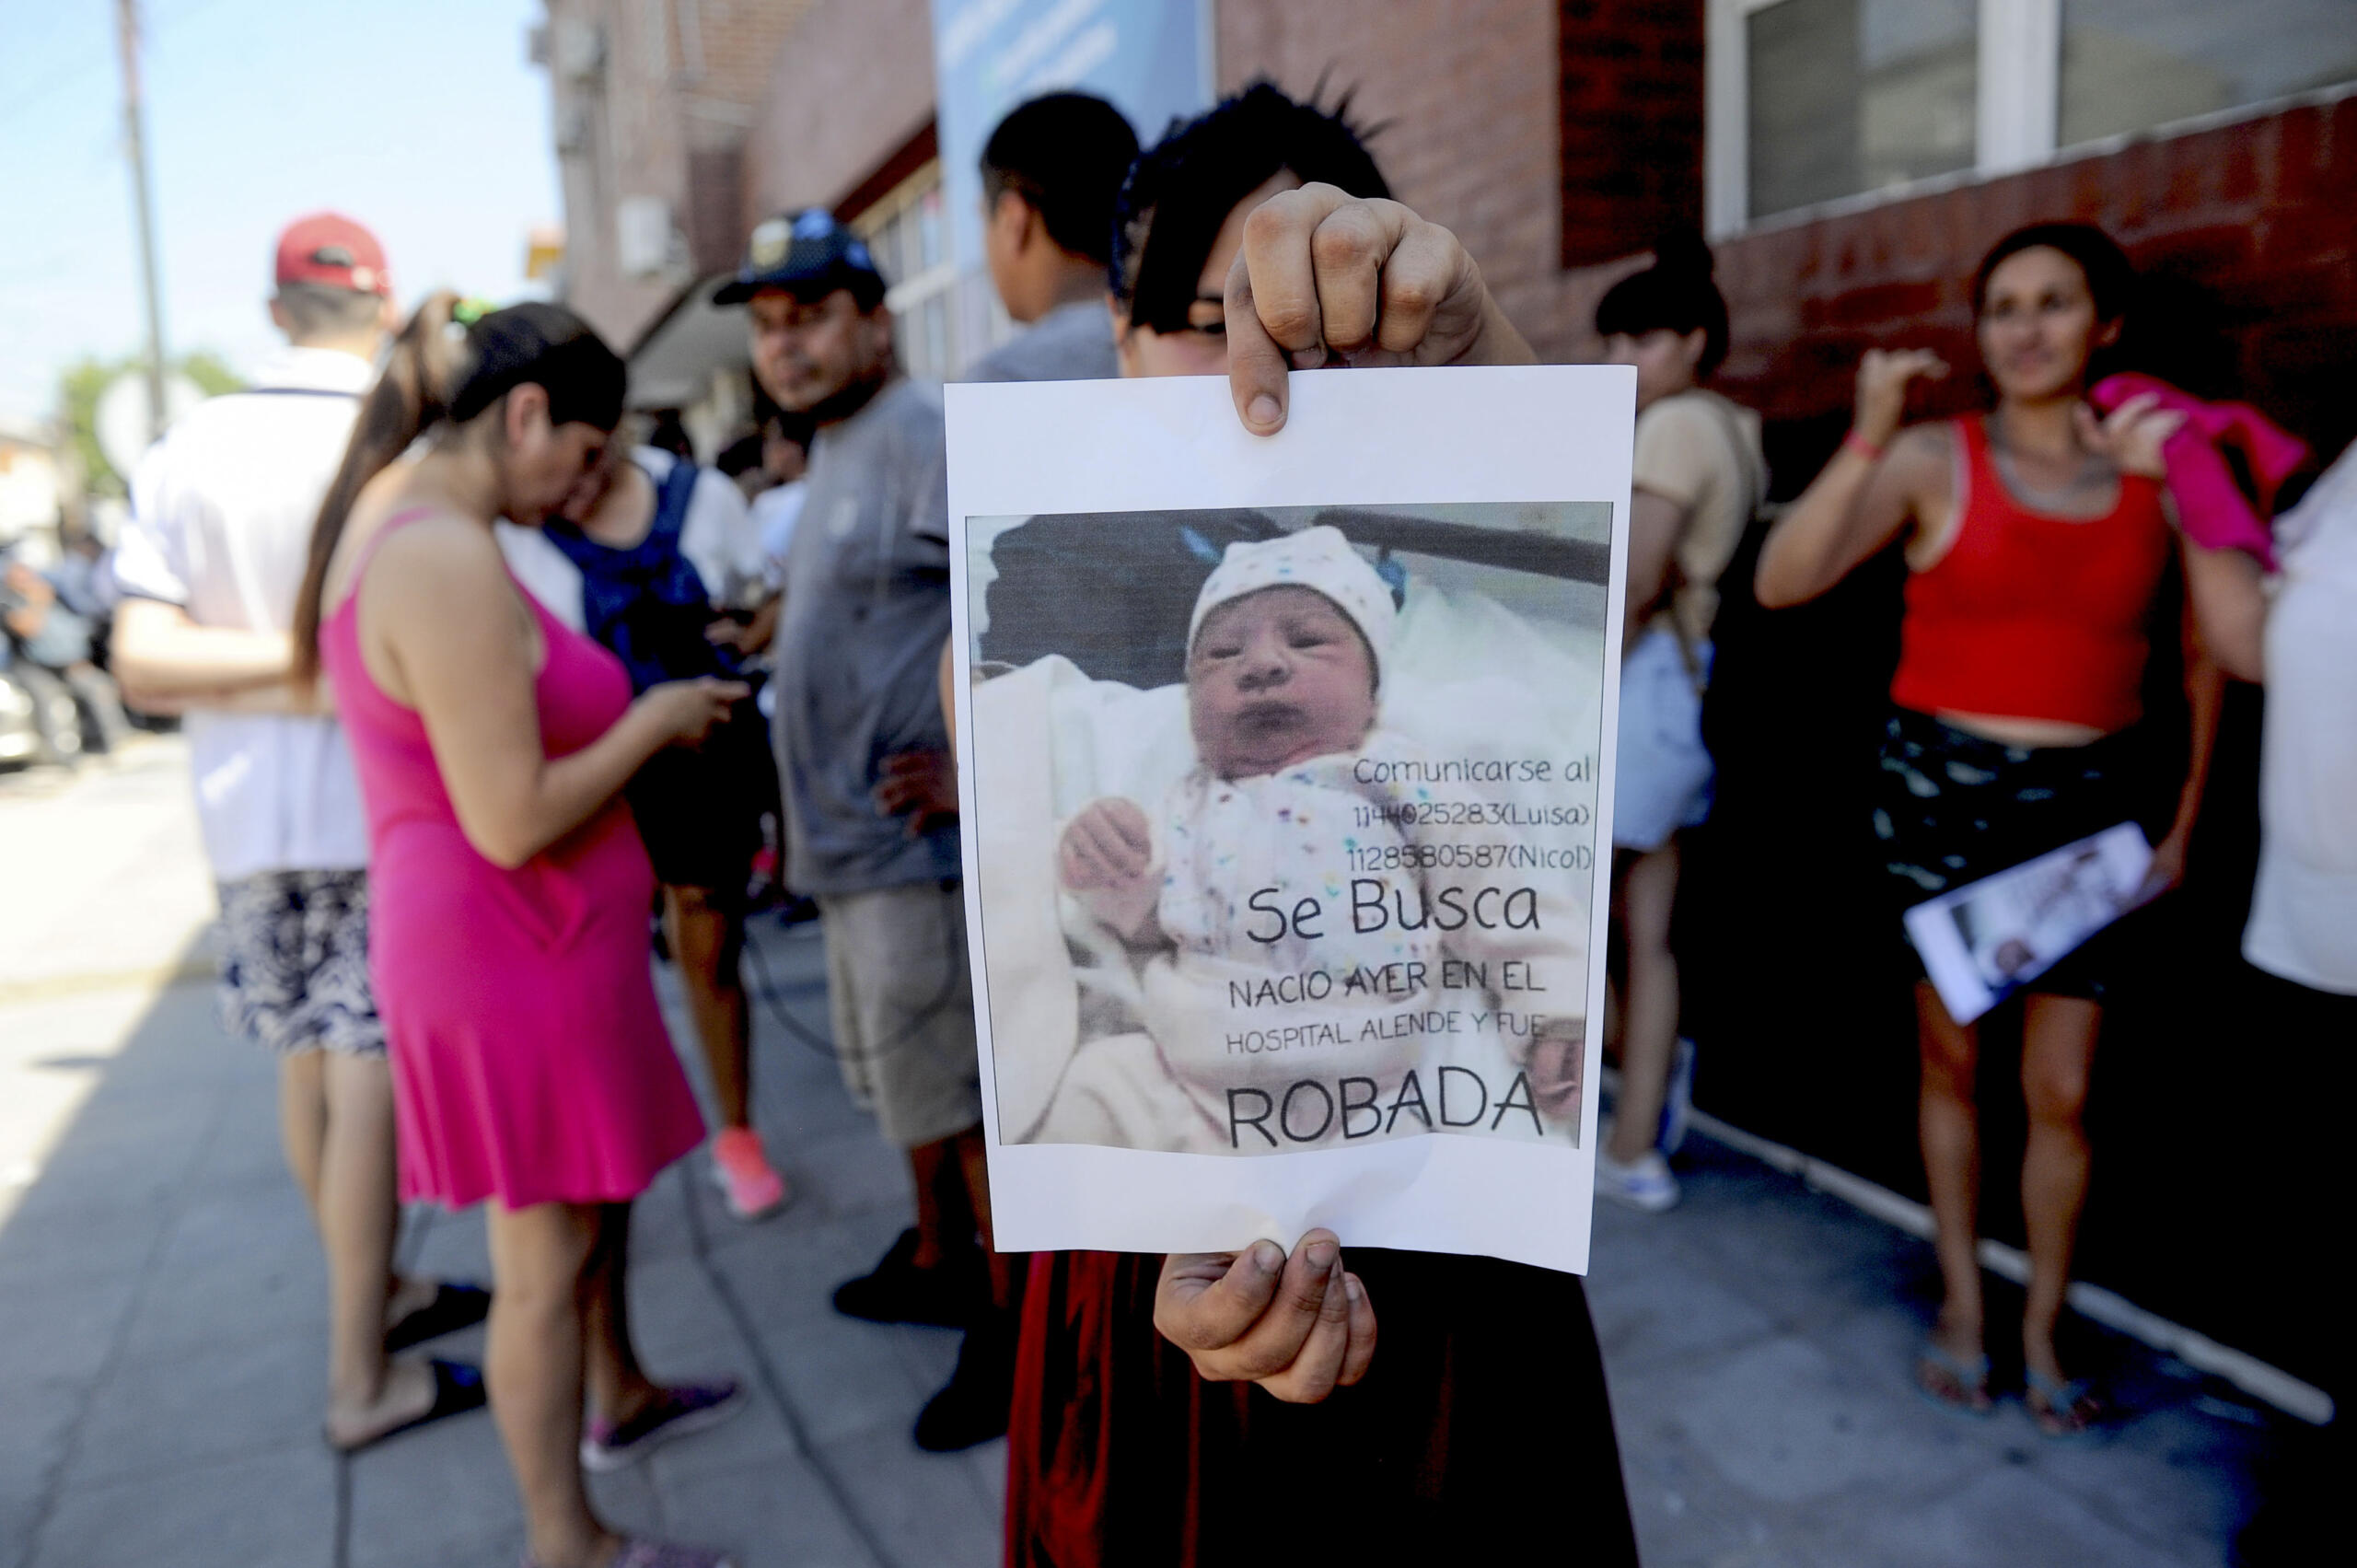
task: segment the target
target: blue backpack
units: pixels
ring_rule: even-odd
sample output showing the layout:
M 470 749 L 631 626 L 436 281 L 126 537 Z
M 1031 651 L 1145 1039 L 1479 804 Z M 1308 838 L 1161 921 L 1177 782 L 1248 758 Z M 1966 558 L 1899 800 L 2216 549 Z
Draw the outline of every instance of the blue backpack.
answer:
M 656 515 L 644 538 L 633 547 L 614 548 L 592 540 L 568 521 L 557 518 L 546 526 L 547 536 L 581 571 L 585 632 L 621 658 L 637 693 L 663 681 L 710 676 L 736 679 L 740 675 L 733 653 L 710 642 L 704 632 L 715 618 L 706 586 L 680 547 L 691 500 L 702 470 L 680 459 L 658 485 Z

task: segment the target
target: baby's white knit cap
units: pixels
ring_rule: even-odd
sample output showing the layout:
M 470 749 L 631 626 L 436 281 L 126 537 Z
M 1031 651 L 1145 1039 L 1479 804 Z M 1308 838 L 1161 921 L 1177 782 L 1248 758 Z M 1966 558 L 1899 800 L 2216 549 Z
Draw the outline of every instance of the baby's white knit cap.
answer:
M 1358 627 L 1373 653 L 1379 675 L 1397 619 L 1391 588 L 1335 527 L 1322 525 L 1268 540 L 1231 543 L 1202 588 L 1190 620 L 1189 653 L 1207 615 L 1216 607 L 1257 591 L 1282 586 L 1297 586 L 1314 589 L 1334 602 Z

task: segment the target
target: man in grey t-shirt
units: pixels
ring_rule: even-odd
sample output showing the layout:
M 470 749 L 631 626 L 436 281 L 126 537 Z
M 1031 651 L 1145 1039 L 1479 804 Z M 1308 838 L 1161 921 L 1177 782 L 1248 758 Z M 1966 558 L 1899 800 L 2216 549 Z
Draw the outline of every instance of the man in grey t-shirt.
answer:
M 984 200 L 984 249 L 994 286 L 1009 316 L 1028 328 L 970 366 L 965 378 L 973 382 L 1112 378 L 1119 375 L 1108 304 L 1113 207 L 1139 145 L 1126 119 L 1109 102 L 1086 94 L 1062 92 L 1031 99 L 1010 111 L 990 136 L 980 160 Z
M 837 1290 L 836 1307 L 864 1319 L 970 1326 L 957 1376 L 927 1406 L 915 1435 L 928 1449 L 964 1447 L 1004 1431 L 1012 1377 L 1013 1321 L 993 1307 L 986 1250 L 990 1211 L 960 877 L 956 785 L 935 671 L 951 626 L 945 434 L 939 389 L 899 376 L 884 284 L 864 243 L 815 209 L 758 225 L 737 278 L 716 293 L 715 303 L 749 305 L 754 373 L 779 405 L 814 420 L 804 506 L 784 559 L 776 647 L 775 730 L 792 877 L 821 907 L 834 1040 L 847 1086 L 910 1158 L 918 1216 L 873 1271 Z

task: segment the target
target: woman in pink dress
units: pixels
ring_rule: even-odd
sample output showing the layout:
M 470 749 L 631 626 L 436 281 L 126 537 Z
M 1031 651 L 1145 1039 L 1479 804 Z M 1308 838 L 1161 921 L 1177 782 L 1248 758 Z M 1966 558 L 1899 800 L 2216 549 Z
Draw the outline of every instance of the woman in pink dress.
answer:
M 653 875 L 620 788 L 660 748 L 698 742 L 745 688 L 712 679 L 658 685 L 634 701 L 620 662 L 543 610 L 507 574 L 491 529 L 496 517 L 533 525 L 554 510 L 599 454 L 622 413 L 624 366 L 577 317 L 555 305 L 519 305 L 455 328 L 452 296 L 420 308 L 367 399 L 316 528 L 296 638 L 330 677 L 363 785 L 371 838 L 371 970 L 391 1043 L 402 1195 L 459 1208 L 486 1199 L 495 1290 L 486 1362 L 492 1405 L 518 1483 L 537 1568 L 714 1568 L 716 1554 L 617 1538 L 589 1508 L 581 1467 L 613 1468 L 733 1407 L 734 1385 L 664 1388 L 646 1378 L 630 1344 L 622 1290 L 628 1206 L 665 1166 L 702 1141 L 702 1121 L 665 1031 L 651 984 L 647 917 Z

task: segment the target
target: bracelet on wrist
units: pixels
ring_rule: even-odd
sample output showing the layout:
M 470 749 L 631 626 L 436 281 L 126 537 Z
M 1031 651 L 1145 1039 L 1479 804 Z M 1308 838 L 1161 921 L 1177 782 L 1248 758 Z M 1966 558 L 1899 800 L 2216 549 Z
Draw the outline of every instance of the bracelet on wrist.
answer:
M 1845 436 L 1840 444 L 1841 447 L 1856 453 L 1870 462 L 1878 461 L 1886 452 L 1884 445 L 1875 442 L 1853 427 Z

